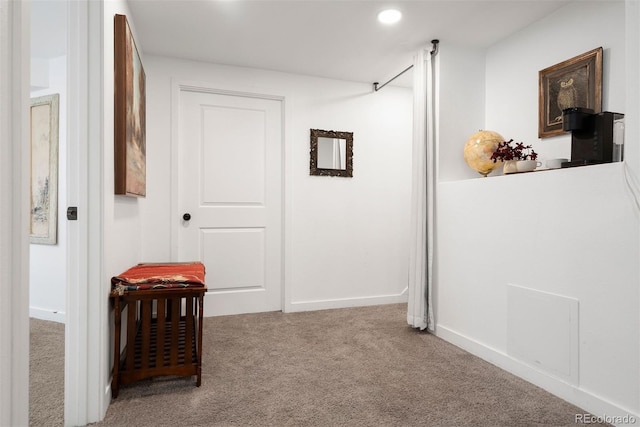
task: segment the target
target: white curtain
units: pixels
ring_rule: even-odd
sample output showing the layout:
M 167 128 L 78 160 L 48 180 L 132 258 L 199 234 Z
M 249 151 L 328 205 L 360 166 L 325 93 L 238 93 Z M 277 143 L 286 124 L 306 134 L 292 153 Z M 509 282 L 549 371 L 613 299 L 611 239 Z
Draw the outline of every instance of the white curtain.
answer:
M 413 153 L 411 219 L 410 237 L 409 294 L 407 320 L 412 327 L 434 331 L 434 318 L 432 304 L 434 230 L 434 195 L 436 172 L 435 168 L 434 93 L 432 58 L 430 51 L 422 49 L 414 56 L 413 81 L 414 104 L 413 109 Z

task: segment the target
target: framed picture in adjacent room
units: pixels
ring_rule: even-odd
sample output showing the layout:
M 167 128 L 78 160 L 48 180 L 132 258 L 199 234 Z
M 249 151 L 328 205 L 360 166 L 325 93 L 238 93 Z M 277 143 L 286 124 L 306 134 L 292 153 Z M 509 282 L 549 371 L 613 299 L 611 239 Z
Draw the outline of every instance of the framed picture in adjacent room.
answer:
M 600 47 L 539 71 L 539 129 L 538 133 L 539 139 L 563 134 L 562 123 L 562 113 L 564 109 L 575 107 L 592 109 L 596 114 L 602 111 L 602 79 L 603 49 Z
M 55 245 L 57 241 L 58 177 L 59 111 L 59 94 L 52 94 L 31 99 L 30 122 L 31 133 L 30 144 L 30 168 L 31 172 L 30 183 L 31 194 L 30 221 L 30 243 Z
M 125 15 L 115 15 L 114 22 L 114 65 L 115 79 L 114 120 L 115 124 L 114 133 L 114 150 L 115 194 L 143 197 L 146 196 L 146 109 L 145 74 L 142 62 L 132 33 Z

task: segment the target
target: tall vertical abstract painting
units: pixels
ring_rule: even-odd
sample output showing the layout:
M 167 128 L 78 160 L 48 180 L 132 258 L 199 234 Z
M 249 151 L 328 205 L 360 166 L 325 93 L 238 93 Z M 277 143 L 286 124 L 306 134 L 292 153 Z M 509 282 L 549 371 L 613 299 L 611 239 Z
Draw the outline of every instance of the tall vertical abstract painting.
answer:
M 146 112 L 145 73 L 134 38 L 125 15 L 115 15 L 114 22 L 114 69 L 115 77 L 114 122 L 114 150 L 115 194 L 146 197 Z

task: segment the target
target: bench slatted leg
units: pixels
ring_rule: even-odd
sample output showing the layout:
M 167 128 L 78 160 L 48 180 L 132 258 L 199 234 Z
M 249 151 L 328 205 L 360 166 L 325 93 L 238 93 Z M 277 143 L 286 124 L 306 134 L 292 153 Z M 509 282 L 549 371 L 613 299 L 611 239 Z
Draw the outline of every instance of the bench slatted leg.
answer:
M 180 298 L 171 298 L 171 347 L 170 366 L 177 366 L 178 362 L 179 345 L 180 311 Z
M 202 355 L 202 351 L 203 317 L 203 307 L 204 293 L 198 296 L 198 310 L 197 308 L 198 319 L 197 332 L 198 330 L 197 345 L 197 380 L 196 384 L 199 388 L 201 385 Z
M 141 360 L 141 369 L 145 370 L 149 368 L 150 358 L 151 356 L 150 351 L 151 329 L 151 323 L 152 309 L 151 311 L 152 300 L 143 300 L 141 303 L 141 323 L 142 329 L 141 333 L 142 343 L 140 358 Z
M 194 309 L 193 298 L 194 297 L 190 296 L 186 298 L 186 308 L 185 319 L 186 323 L 185 344 L 185 365 L 193 365 L 193 354 L 194 332 Z
M 120 298 L 116 297 L 114 300 L 114 339 L 114 348 L 113 350 L 114 360 L 112 376 L 112 384 L 111 389 L 113 398 L 117 398 L 119 391 L 120 360 L 120 350 L 121 328 Z
M 136 326 L 136 320 L 137 302 L 133 301 L 127 307 L 127 338 L 126 359 L 125 364 L 127 372 L 131 372 L 134 368 L 135 354 L 134 348 L 135 350 Z
M 166 301 L 163 297 L 157 300 L 157 321 L 156 354 L 156 368 L 164 367 L 165 341 L 165 337 L 166 307 Z

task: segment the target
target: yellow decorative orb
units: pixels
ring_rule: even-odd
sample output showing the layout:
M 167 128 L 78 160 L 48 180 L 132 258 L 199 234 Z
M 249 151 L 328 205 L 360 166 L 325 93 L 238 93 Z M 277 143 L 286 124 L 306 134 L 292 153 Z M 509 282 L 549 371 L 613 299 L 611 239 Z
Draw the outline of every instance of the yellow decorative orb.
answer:
M 498 166 L 503 162 L 495 162 L 490 158 L 500 142 L 504 142 L 504 138 L 496 132 L 487 130 L 480 130 L 469 138 L 464 147 L 464 158 L 467 164 L 473 169 L 485 177 Z

